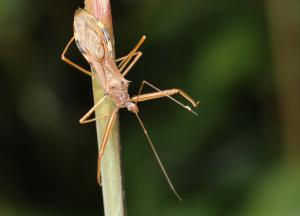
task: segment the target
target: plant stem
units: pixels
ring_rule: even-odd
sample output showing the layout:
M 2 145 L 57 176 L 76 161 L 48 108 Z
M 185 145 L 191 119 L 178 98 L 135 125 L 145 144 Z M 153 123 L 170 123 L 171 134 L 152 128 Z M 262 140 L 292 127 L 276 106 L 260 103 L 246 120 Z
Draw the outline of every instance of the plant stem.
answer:
M 116 122 L 109 137 L 108 143 L 101 162 L 101 174 L 104 208 L 105 216 L 122 216 L 126 215 L 125 202 L 125 194 L 123 186 L 121 167 L 120 151 L 119 128 L 118 116 Z M 110 6 L 110 0 L 85 0 L 85 9 L 103 23 L 109 32 L 114 45 L 112 22 Z M 106 99 L 96 110 L 96 116 L 111 115 L 113 108 L 113 103 Z M 94 103 L 98 102 L 104 95 L 104 92 L 97 78 L 92 79 Z M 98 145 L 98 149 L 100 149 L 103 135 L 107 123 L 107 119 L 103 118 L 96 121 Z
M 300 21 L 299 9 L 300 7 L 300 2 L 296 0 L 283 1 L 277 0 L 266 0 L 266 7 L 269 20 L 273 52 L 274 68 L 276 79 L 280 116 L 281 120 L 282 138 L 285 145 L 287 160 L 290 165 L 299 167 L 300 159 L 299 160 L 300 148 L 299 143 L 300 137 L 300 102 L 299 98 L 300 98 L 300 63 L 299 59 L 300 57 L 300 31 L 299 27 Z

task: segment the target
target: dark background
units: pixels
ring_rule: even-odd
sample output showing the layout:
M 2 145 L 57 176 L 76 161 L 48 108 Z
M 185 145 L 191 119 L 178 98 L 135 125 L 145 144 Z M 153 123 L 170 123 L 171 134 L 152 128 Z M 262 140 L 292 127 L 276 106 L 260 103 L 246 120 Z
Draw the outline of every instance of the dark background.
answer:
M 163 89 L 177 87 L 183 89 L 201 101 L 197 118 L 167 99 L 163 99 L 140 104 L 141 115 L 168 171 L 185 202 L 180 203 L 172 193 L 158 167 L 145 138 L 134 116 L 125 110 L 120 111 L 121 135 L 128 215 L 199 215 L 212 216 L 235 215 L 292 215 L 300 215 L 299 137 L 300 133 L 300 91 L 299 87 L 300 57 L 300 5 L 298 1 L 218 0 L 163 0 L 122 0 L 111 2 L 117 57 L 127 54 L 142 35 L 147 35 L 147 39 L 142 48 L 144 55 L 127 77 L 132 81 L 130 93 L 135 95 L 142 80 L 147 80 Z M 0 174 L 0 215 L 102 215 L 102 194 L 95 181 L 97 150 L 95 124 L 81 126 L 77 121 L 93 104 L 90 79 L 60 60 L 61 53 L 72 32 L 73 15 L 76 8 L 83 5 L 83 1 L 67 1 L 1 0 L 0 8 L 1 129 Z M 74 46 L 68 55 L 87 68 L 89 67 Z

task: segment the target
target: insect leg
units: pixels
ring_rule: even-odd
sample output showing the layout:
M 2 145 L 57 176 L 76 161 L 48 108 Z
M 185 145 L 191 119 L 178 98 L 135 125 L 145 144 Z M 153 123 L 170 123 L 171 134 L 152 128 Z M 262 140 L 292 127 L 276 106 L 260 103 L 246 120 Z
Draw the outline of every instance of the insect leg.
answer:
M 139 59 L 142 55 L 142 52 L 138 52 L 136 56 L 130 64 L 122 74 L 122 76 L 124 76 L 125 78 L 126 75 L 134 65 Z
M 130 52 L 121 62 L 118 66 L 119 68 L 120 73 L 124 70 L 126 66 L 131 59 L 136 53 L 138 49 L 142 44 L 145 41 L 146 37 L 147 36 L 142 36 L 141 38 L 135 47 Z
M 135 53 L 131 56 L 136 58 L 134 58 L 134 59 L 122 74 L 124 77 L 134 65 L 142 55 L 142 52 L 139 51 Z M 127 58 L 128 56 L 127 54 L 126 56 L 116 59 L 115 62 L 118 62 L 123 60 Z M 119 69 L 121 64 L 118 67 Z
M 69 47 L 74 40 L 74 35 L 69 41 L 63 51 L 61 55 L 61 59 L 67 63 L 68 64 L 69 64 L 85 74 L 90 75 L 88 76 L 93 76 L 91 72 L 83 68 L 69 59 L 65 57 L 66 52 L 68 51 Z
M 112 129 L 115 122 L 116 117 L 117 115 L 118 109 L 114 109 L 110 117 L 104 133 L 103 138 L 100 149 L 98 153 L 98 158 L 97 175 L 97 181 L 100 186 L 101 184 L 101 160 L 108 142 L 108 139 Z
M 89 123 L 101 118 L 107 117 L 106 115 L 104 116 L 100 116 L 95 118 L 89 119 L 88 119 L 92 114 L 95 110 L 97 106 L 98 106 L 103 102 L 106 97 L 107 96 L 102 97 L 87 113 L 82 117 L 82 119 L 81 117 L 79 121 L 81 125 L 82 124 Z
M 129 54 L 126 55 L 115 60 L 115 62 L 119 62 L 122 61 L 127 58 Z M 135 56 L 139 53 L 137 52 L 136 52 L 132 55 Z M 121 66 L 121 62 L 118 66 L 119 68 Z
M 136 103 L 149 100 L 165 97 L 167 97 L 185 109 L 186 109 L 196 115 L 198 114 L 192 110 L 189 106 L 183 104 L 170 95 L 179 94 L 187 100 L 196 108 L 199 103 L 199 101 L 196 101 L 192 98 L 186 93 L 182 90 L 181 89 L 177 89 L 161 90 L 153 85 L 146 81 L 143 81 L 139 91 L 139 93 L 138 95 L 131 98 L 132 101 Z M 151 87 L 157 91 L 157 92 L 142 94 L 141 93 L 142 90 L 145 84 Z

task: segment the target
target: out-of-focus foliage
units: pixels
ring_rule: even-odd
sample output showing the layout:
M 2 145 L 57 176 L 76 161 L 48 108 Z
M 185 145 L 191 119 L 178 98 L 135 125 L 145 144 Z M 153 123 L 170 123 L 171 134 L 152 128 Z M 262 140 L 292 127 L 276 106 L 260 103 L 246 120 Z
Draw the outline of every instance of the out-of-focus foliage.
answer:
M 172 179 L 184 199 L 183 203 L 177 202 L 157 165 L 145 138 L 134 116 L 126 111 L 120 111 L 120 123 L 128 215 L 161 215 L 184 216 L 250 215 L 295 216 L 300 214 L 300 182 L 297 163 L 287 167 L 285 162 L 287 158 L 280 121 L 272 57 L 271 38 L 264 1 L 151 0 L 135 1 L 112 1 L 112 8 L 117 56 L 126 55 L 144 33 L 148 38 L 142 48 L 143 56 L 127 78 L 132 81 L 130 93 L 136 94 L 142 80 L 147 80 L 163 89 L 179 87 L 201 101 L 197 118 L 166 99 L 159 100 L 140 104 L 141 115 Z M 97 149 L 95 128 L 93 124 L 86 126 L 79 125 L 78 120 L 92 105 L 91 83 L 89 77 L 81 74 L 60 60 L 60 54 L 72 33 L 73 14 L 76 8 L 84 5 L 78 1 L 59 1 L 1 0 L 0 5 L 0 62 L 1 76 L 0 83 L 2 135 L 0 157 L 0 215 L 99 215 L 103 212 L 101 194 L 95 180 Z M 80 64 L 89 67 L 74 46 L 67 55 Z

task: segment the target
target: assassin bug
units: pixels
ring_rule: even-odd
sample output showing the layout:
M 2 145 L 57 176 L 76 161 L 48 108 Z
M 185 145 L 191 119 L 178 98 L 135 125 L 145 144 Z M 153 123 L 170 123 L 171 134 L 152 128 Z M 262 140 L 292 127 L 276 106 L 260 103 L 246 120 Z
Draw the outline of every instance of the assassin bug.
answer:
M 139 48 L 146 38 L 144 35 L 130 53 L 123 57 L 116 60 L 114 60 L 111 40 L 108 32 L 103 23 L 90 14 L 85 10 L 79 7 L 74 14 L 74 35 L 67 44 L 61 56 L 62 60 L 86 74 L 93 77 L 96 76 L 99 80 L 101 85 L 105 92 L 105 95 L 78 121 L 82 124 L 94 121 L 99 118 L 104 117 L 93 118 L 89 118 L 95 110 L 106 99 L 111 99 L 114 103 L 114 109 L 109 117 L 109 118 L 103 137 L 100 149 L 98 153 L 98 159 L 97 182 L 101 184 L 101 159 L 104 153 L 106 145 L 117 115 L 118 110 L 121 108 L 126 108 L 131 112 L 135 114 L 143 130 L 166 179 L 175 195 L 181 200 L 172 183 L 169 178 L 144 125 L 138 114 L 139 110 L 137 104 L 139 102 L 165 97 L 167 97 L 192 113 L 196 114 L 190 107 L 183 104 L 170 95 L 179 94 L 188 101 L 195 107 L 198 105 L 199 101 L 195 101 L 186 93 L 180 89 L 161 90 L 148 82 L 143 80 L 137 96 L 130 97 L 128 93 L 129 81 L 124 78 L 129 71 L 142 55 L 142 52 L 138 51 Z M 74 40 L 83 56 L 94 69 L 96 73 L 93 73 L 83 68 L 66 57 L 64 57 L 69 47 Z M 156 91 L 152 93 L 141 94 L 144 85 L 148 85 Z M 117 62 L 120 62 L 117 67 Z

